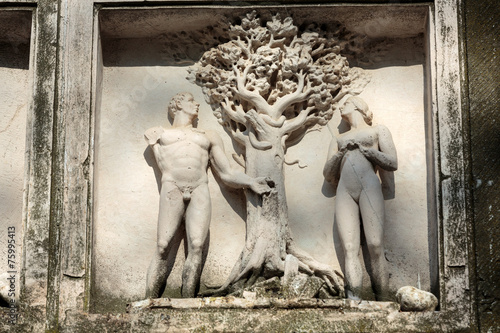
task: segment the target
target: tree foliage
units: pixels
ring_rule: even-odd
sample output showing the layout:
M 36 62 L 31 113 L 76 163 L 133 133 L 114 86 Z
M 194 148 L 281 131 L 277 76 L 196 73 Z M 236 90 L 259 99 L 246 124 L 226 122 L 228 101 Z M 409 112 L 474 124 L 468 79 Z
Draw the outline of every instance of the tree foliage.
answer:
M 242 18 L 240 24 L 230 24 L 229 33 L 230 41 L 216 46 L 205 52 L 201 59 L 191 70 L 197 84 L 201 85 L 208 102 L 214 107 L 214 113 L 221 124 L 228 128 L 234 139 L 243 144 L 251 143 L 256 147 L 265 148 L 269 146 L 263 137 L 271 130 L 282 138 L 283 147 L 301 139 L 308 129 L 317 124 L 324 125 L 330 120 L 337 103 L 347 94 L 358 95 L 369 80 L 361 69 L 351 67 L 342 52 L 352 52 L 354 36 L 347 33 L 339 24 L 330 30 L 311 25 L 302 29 L 294 25 L 291 17 L 281 18 L 279 13 L 263 24 L 255 11 Z M 256 139 L 252 141 L 252 131 L 256 132 Z

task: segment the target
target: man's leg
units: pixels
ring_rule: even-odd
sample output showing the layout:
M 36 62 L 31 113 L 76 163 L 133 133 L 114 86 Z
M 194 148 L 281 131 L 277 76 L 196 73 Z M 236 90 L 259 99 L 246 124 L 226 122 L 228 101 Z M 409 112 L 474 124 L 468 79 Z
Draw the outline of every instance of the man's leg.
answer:
M 157 236 L 157 247 L 153 258 L 149 267 L 147 277 L 146 298 L 157 298 L 161 296 L 160 291 L 165 286 L 167 277 L 167 261 L 168 253 L 171 241 L 179 227 L 181 222 L 185 207 L 182 194 L 178 188 L 174 185 L 166 182 L 162 187 L 160 195 L 160 199 Z
M 211 215 L 211 203 L 210 196 L 207 184 L 202 184 L 193 191 L 190 202 L 187 207 L 185 219 L 187 239 L 188 255 L 185 262 L 182 278 L 182 297 L 195 297 L 196 291 L 200 280 L 202 263 L 202 251 L 207 239 Z

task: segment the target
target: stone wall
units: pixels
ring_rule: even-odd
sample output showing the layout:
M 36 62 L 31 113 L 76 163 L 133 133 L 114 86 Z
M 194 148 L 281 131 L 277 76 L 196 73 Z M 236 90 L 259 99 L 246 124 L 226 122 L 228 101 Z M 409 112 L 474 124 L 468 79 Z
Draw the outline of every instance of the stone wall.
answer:
M 0 3 L 0 87 L 0 153 L 5 159 L 0 170 L 0 255 L 8 256 L 8 227 L 16 229 L 16 301 L 12 308 L 0 308 L 3 328 L 20 331 L 135 331 L 174 330 L 243 331 L 469 331 L 494 332 L 499 329 L 498 222 L 500 194 L 498 188 L 498 89 L 498 7 L 493 0 L 478 6 L 471 1 L 438 0 L 431 4 L 378 5 L 368 10 L 360 5 L 356 15 L 349 14 L 358 7 L 333 6 L 326 1 L 320 11 L 299 0 L 295 5 L 271 4 L 300 19 L 315 17 L 320 21 L 333 15 L 349 28 L 367 33 L 372 38 L 386 37 L 389 32 L 400 38 L 384 51 L 385 61 L 364 66 L 373 78 L 361 95 L 373 108 L 377 121 L 386 125 L 393 131 L 401 163 L 396 185 L 396 199 L 386 202 L 388 214 L 387 257 L 393 273 L 391 279 L 393 289 L 404 284 L 417 285 L 438 295 L 441 304 L 436 313 L 402 313 L 395 303 L 364 302 L 360 304 L 346 300 L 244 303 L 239 300 L 205 300 L 195 306 L 165 304 L 125 313 L 125 303 L 141 299 L 147 265 L 154 250 L 158 184 L 142 134 L 149 127 L 159 125 L 169 126 L 163 112 L 167 100 L 180 89 L 189 90 L 202 102 L 201 89 L 184 80 L 185 70 L 162 56 L 170 51 L 164 32 L 178 29 L 187 20 L 161 13 L 188 11 L 193 18 L 203 12 L 208 18 L 193 20 L 202 29 L 206 20 L 217 20 L 218 13 L 242 11 L 270 4 L 258 1 L 241 4 L 226 3 L 234 9 L 199 2 L 144 4 L 111 1 L 103 5 L 89 1 L 19 0 Z M 333 226 L 333 188 L 322 180 L 321 169 L 326 157 L 326 145 L 341 118 L 336 113 L 329 126 L 310 132 L 301 143 L 290 148 L 287 157 L 300 163 L 286 166 L 291 231 L 297 235 L 297 243 L 319 260 L 342 271 L 342 256 Z M 242 193 L 217 184 L 217 178 L 210 176 L 213 210 L 211 241 L 202 279 L 205 286 L 220 285 L 231 269 L 245 236 L 245 202 Z M 217 124 L 207 103 L 201 106 L 199 127 L 216 129 L 225 142 L 227 158 L 238 152 L 227 135 Z M 183 253 L 182 246 L 169 281 L 171 296 L 178 294 Z M 424 15 L 414 18 L 407 14 L 417 7 Z M 19 314 L 15 324 L 10 323 L 12 313 Z
M 465 1 L 465 13 L 466 21 L 465 32 L 469 102 L 470 140 L 472 167 L 472 186 L 473 216 L 475 231 L 477 282 L 477 299 L 480 330 L 484 332 L 500 330 L 500 253 L 498 245 L 500 238 L 500 186 L 495 186 L 499 181 L 500 160 L 499 141 L 499 114 L 500 86 L 498 82 L 499 72 L 499 28 L 497 23 L 500 18 L 500 10 L 495 2 L 489 1 L 479 6 L 473 1 Z

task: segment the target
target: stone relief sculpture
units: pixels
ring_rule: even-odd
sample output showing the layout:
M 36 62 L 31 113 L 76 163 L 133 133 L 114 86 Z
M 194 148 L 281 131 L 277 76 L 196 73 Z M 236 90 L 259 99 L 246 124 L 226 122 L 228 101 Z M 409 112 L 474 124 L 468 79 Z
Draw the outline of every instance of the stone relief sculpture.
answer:
M 206 51 L 199 62 L 191 69 L 191 79 L 201 86 L 220 123 L 245 152 L 240 161 L 249 177 L 269 177 L 274 184 L 270 194 L 262 197 L 247 190 L 247 219 L 246 242 L 241 254 L 225 284 L 213 293 L 224 294 L 238 286 L 250 286 L 263 279 L 284 275 L 287 260 L 290 256 L 298 260 L 298 269 L 303 273 L 320 277 L 334 294 L 343 295 L 342 275 L 326 265 L 319 262 L 297 247 L 289 230 L 283 168 L 287 147 L 300 141 L 307 131 L 317 125 L 325 125 L 332 116 L 337 103 L 347 94 L 355 95 L 360 93 L 369 80 L 366 74 L 360 69 L 351 67 L 342 52 L 348 53 L 351 46 L 348 34 L 339 26 L 323 29 L 312 25 L 300 30 L 289 16 L 282 20 L 278 14 L 263 24 L 256 13 L 252 12 L 242 18 L 241 24 L 230 24 L 228 32 L 230 41 Z
M 339 234 L 345 257 L 345 274 L 347 297 L 354 299 L 360 299 L 363 273 L 361 263 L 358 257 L 360 247 L 361 227 L 362 225 L 371 261 L 373 287 L 378 301 L 387 298 L 388 275 L 385 268 L 384 245 L 384 221 L 385 215 L 384 200 L 381 183 L 376 174 L 376 167 L 391 171 L 397 170 L 397 159 L 396 150 L 389 129 L 382 125 L 372 126 L 372 114 L 364 100 L 358 97 L 349 97 L 341 109 L 341 116 L 350 126 L 350 130 L 333 139 L 330 146 L 327 161 L 324 168 L 324 175 L 327 181 L 338 180 L 335 205 L 335 216 Z
M 199 105 L 190 93 L 180 93 L 173 98 L 168 107 L 168 111 L 174 120 L 171 130 L 157 127 L 146 130 L 145 138 L 153 150 L 159 168 L 162 174 L 161 179 L 160 202 L 157 236 L 157 248 L 148 270 L 146 297 L 151 298 L 161 297 L 161 290 L 165 287 L 167 275 L 167 257 L 171 240 L 180 226 L 184 215 L 188 252 L 182 275 L 182 297 L 194 297 L 199 286 L 202 263 L 202 252 L 208 233 L 211 214 L 211 204 L 208 186 L 207 170 L 209 163 L 212 168 L 227 185 L 238 188 L 250 188 L 257 197 L 270 190 L 264 177 L 254 178 L 232 169 L 224 153 L 222 141 L 216 133 L 193 128 L 193 121 L 197 118 Z

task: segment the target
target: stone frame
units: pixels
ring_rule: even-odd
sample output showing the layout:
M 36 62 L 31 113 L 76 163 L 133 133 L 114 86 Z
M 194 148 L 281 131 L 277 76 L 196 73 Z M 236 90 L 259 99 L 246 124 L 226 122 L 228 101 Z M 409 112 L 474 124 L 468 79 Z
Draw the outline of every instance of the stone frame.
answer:
M 21 319 L 26 325 L 42 327 L 47 319 L 46 329 L 56 329 L 63 322 L 70 327 L 83 327 L 90 321 L 95 325 L 106 325 L 106 316 L 88 314 L 90 301 L 92 225 L 93 131 L 98 80 L 97 50 L 100 45 L 96 17 L 102 7 L 130 4 L 127 0 L 106 3 L 72 0 L 60 3 L 53 0 L 25 1 L 19 0 L 15 2 L 35 8 L 32 58 L 37 65 L 33 68 L 34 88 L 31 110 L 34 126 L 30 145 L 29 184 L 27 204 L 28 212 L 25 225 L 22 300 L 29 308 L 38 310 L 21 313 Z M 438 330 L 453 331 L 471 329 L 475 326 L 472 243 L 467 172 L 469 165 L 464 151 L 468 137 L 464 134 L 463 111 L 464 105 L 462 59 L 460 0 L 436 0 L 429 12 L 430 21 L 434 23 L 434 29 L 429 29 L 431 69 L 431 81 L 429 85 L 433 118 L 436 190 L 439 234 L 440 311 L 432 313 L 398 313 L 389 320 L 382 312 L 365 319 L 363 325 L 371 325 L 371 330 L 397 331 L 408 330 Z M 142 322 L 159 322 L 168 309 L 155 312 L 114 316 L 113 324 L 129 328 L 132 322 L 140 328 Z M 360 328 L 356 321 L 360 317 L 342 318 L 344 330 Z M 234 309 L 229 311 L 236 318 L 245 316 L 244 312 Z M 262 317 L 270 321 L 269 310 L 262 309 Z M 338 316 L 339 310 L 328 314 L 321 310 L 323 316 Z M 261 1 L 249 1 L 248 4 L 259 6 Z M 200 318 L 206 318 L 211 312 L 200 313 Z M 185 1 L 184 5 L 195 5 L 196 1 Z M 177 309 L 170 316 L 181 315 Z M 306 1 L 293 2 L 306 5 Z M 169 1 L 160 4 L 169 6 Z

